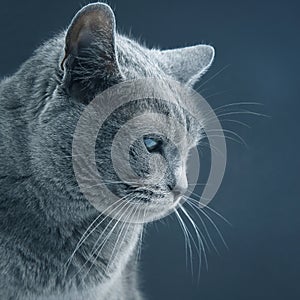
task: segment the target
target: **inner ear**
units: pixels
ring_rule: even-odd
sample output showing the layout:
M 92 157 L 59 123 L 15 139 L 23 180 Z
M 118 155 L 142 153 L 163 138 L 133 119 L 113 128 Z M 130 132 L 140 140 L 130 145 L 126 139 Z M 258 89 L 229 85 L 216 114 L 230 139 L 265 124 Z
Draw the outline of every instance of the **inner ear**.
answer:
M 115 43 L 115 18 L 111 9 L 108 5 L 101 3 L 94 3 L 83 7 L 74 17 L 67 31 L 65 41 L 65 54 L 61 63 L 61 67 L 65 74 L 64 78 L 65 86 L 72 96 L 81 101 L 88 102 L 95 94 L 119 81 L 120 77 L 120 73 L 118 65 Z

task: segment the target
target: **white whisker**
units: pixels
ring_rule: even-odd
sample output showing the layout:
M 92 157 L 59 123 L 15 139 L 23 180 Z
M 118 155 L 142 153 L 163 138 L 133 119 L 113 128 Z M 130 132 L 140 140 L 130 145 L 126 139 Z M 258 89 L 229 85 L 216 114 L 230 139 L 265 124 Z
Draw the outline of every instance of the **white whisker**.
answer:
M 208 263 L 204 245 L 201 237 L 202 237 L 201 231 L 200 231 L 198 227 L 188 213 L 184 208 L 182 205 L 179 205 L 180 208 L 183 212 L 187 218 L 190 222 L 196 234 L 198 241 L 198 247 L 199 261 L 198 280 L 199 281 L 201 269 L 202 255 L 202 250 L 203 252 L 204 257 L 205 261 L 207 270 L 208 268 Z

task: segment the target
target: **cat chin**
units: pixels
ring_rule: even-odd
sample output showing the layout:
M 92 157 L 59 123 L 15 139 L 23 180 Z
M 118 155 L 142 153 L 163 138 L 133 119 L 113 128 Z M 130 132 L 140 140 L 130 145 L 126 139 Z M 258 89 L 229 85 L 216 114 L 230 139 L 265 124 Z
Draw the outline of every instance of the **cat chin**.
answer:
M 174 197 L 173 196 L 163 199 L 153 200 L 148 203 L 146 203 L 144 208 L 145 212 L 145 218 L 142 214 L 142 219 L 141 217 L 138 223 L 147 223 L 155 221 L 163 218 L 173 213 L 177 208 L 183 201 L 183 197 Z
M 139 202 L 135 202 L 131 209 L 127 210 L 126 214 L 124 213 L 119 213 L 117 217 L 117 215 L 110 215 L 116 220 L 128 223 L 135 223 L 142 224 L 152 222 L 161 219 L 174 212 L 178 204 L 178 201 L 175 202 L 173 197 L 169 197 L 162 199 L 152 200 L 146 203 Z M 131 215 L 130 219 L 129 220 L 128 215 Z

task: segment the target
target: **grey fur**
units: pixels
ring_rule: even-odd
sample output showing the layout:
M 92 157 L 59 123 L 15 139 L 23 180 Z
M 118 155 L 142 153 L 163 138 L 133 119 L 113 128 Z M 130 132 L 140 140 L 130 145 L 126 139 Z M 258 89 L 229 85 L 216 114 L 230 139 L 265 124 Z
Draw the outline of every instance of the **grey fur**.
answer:
M 131 39 L 113 32 L 115 46 L 111 48 L 105 44 L 105 36 L 95 36 L 95 41 L 86 54 L 89 60 L 84 68 L 71 69 L 72 62 L 69 58 L 65 61 L 64 72 L 60 67 L 64 54 L 66 32 L 61 33 L 37 49 L 32 57 L 26 61 L 14 75 L 1 81 L 0 86 L 0 299 L 6 300 L 95 299 L 142 299 L 138 286 L 136 260 L 137 245 L 142 229 L 142 225 L 128 225 L 125 242 L 121 244 L 110 266 L 109 273 L 105 272 L 110 256 L 123 224 L 108 218 L 94 231 L 76 253 L 66 273 L 62 272 L 64 264 L 70 256 L 83 233 L 99 213 L 83 197 L 77 185 L 73 172 L 71 155 L 72 135 L 81 112 L 89 98 L 80 100 L 82 95 L 78 89 L 70 89 L 75 76 L 80 85 L 87 87 L 87 93 L 90 97 L 104 89 L 122 80 L 150 77 L 162 78 L 171 77 L 188 84 L 193 84 L 211 64 L 214 52 L 212 47 L 203 45 L 175 50 L 165 51 L 147 49 Z M 103 250 L 82 283 L 81 272 L 74 280 L 74 275 L 78 272 L 86 260 L 97 239 L 105 229 L 111 228 L 117 224 Z M 107 51 L 106 56 L 111 55 L 115 63 L 114 67 L 108 71 L 105 60 L 100 54 Z M 113 16 L 108 6 L 99 3 L 87 8 L 91 10 L 97 9 Z

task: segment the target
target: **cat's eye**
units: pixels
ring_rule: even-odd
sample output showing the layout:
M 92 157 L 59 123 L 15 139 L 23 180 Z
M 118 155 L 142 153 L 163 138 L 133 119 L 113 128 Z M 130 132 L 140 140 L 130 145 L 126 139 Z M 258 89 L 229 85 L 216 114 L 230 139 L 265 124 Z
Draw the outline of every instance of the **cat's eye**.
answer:
M 161 147 L 162 143 L 163 142 L 159 139 L 150 137 L 144 137 L 144 143 L 148 151 L 151 152 L 159 151 Z

